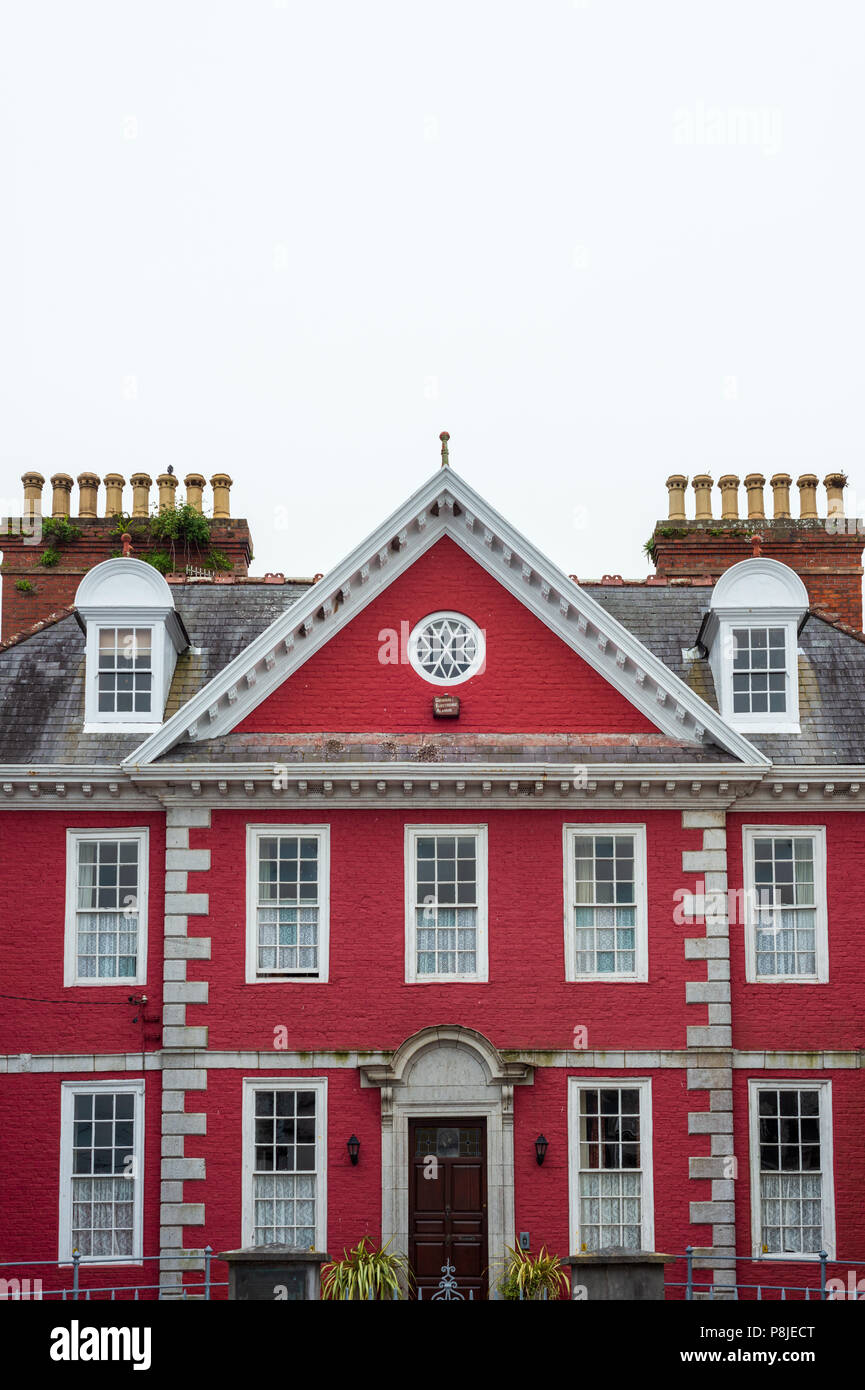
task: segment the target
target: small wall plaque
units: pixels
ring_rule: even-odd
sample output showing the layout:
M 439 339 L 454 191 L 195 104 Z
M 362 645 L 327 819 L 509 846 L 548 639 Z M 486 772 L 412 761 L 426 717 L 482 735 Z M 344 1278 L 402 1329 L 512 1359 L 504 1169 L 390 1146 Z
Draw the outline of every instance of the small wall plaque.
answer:
M 454 695 L 433 696 L 433 712 L 435 717 L 442 718 L 454 718 L 459 717 L 460 709 L 460 698 Z

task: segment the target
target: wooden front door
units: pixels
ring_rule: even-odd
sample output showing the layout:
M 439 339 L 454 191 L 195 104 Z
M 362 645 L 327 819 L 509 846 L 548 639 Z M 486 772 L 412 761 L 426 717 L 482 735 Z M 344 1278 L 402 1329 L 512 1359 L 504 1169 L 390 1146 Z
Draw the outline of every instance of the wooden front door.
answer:
M 486 1123 L 484 1119 L 412 1120 L 409 1125 L 409 1258 L 416 1277 L 419 1298 L 426 1300 L 445 1297 L 469 1299 L 470 1289 L 475 1299 L 487 1297 L 487 1192 Z

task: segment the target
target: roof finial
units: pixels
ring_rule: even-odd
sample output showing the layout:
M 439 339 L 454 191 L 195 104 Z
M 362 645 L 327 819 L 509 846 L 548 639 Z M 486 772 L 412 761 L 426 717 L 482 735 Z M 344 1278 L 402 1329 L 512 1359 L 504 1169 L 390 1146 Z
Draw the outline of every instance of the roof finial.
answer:
M 442 442 L 441 455 L 441 467 L 449 466 L 448 442 L 450 437 L 448 431 L 442 431 L 439 437 Z
M 763 536 L 758 532 L 756 532 L 751 535 L 752 552 L 752 557 L 759 557 L 762 553 L 762 548 Z
M 124 557 L 128 557 L 132 555 L 132 538 L 130 532 L 125 532 L 121 535 L 122 553 Z

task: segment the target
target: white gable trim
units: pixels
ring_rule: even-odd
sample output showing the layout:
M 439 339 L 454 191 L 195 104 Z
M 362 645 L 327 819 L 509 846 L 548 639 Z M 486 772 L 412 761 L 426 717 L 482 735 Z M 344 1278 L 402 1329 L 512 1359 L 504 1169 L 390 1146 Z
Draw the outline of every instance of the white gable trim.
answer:
M 409 500 L 344 560 L 275 621 L 126 760 L 124 766 L 148 765 L 178 742 L 204 740 L 228 733 L 434 544 L 446 534 L 662 731 L 684 742 L 700 743 L 709 738 L 746 763 L 768 766 L 769 759 L 724 720 L 590 596 L 516 531 L 456 474 L 440 468 Z

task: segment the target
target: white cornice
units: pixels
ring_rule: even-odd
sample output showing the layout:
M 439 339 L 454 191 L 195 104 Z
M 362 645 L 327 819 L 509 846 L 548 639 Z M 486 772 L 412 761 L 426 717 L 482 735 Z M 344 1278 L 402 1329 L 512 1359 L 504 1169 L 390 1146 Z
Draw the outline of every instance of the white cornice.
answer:
M 766 766 L 769 761 L 592 598 L 505 521 L 466 482 L 448 468 L 438 470 L 397 511 L 343 561 L 276 620 L 124 762 L 131 768 L 147 766 L 180 741 L 203 741 L 230 732 L 298 668 L 444 535 L 449 536 L 656 726 L 683 743 L 713 741 L 745 763 Z
M 580 814 L 592 808 L 628 807 L 631 811 L 709 805 L 763 813 L 783 807 L 786 814 L 807 810 L 809 814 L 865 810 L 865 766 L 749 766 L 741 764 L 590 764 L 575 778 L 576 768 L 562 763 L 332 762 L 161 764 L 141 767 L 0 766 L 0 810 L 140 812 L 142 808 L 159 811 L 170 805 L 250 806 L 271 810 L 334 805 L 358 807 L 423 805 L 427 809 L 479 808 L 567 807 Z

